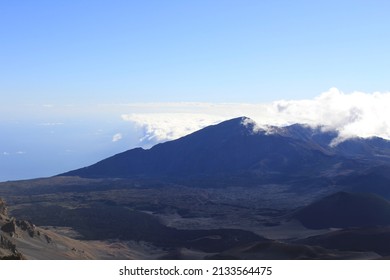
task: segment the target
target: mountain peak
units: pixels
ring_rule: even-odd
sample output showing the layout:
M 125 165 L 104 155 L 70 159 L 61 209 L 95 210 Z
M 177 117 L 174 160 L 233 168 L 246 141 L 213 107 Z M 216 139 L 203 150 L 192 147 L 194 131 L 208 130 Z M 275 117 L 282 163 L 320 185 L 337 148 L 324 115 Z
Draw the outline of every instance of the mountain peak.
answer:
M 181 137 L 185 139 L 191 136 L 192 137 L 197 135 L 197 137 L 208 138 L 202 140 L 209 141 L 209 137 L 213 138 L 217 137 L 221 140 L 231 137 L 234 135 L 250 135 L 254 134 L 260 130 L 260 129 L 254 120 L 244 116 L 230 119 L 217 124 L 206 127 L 189 135 Z
M 247 117 L 243 116 L 245 117 L 240 117 L 241 121 L 241 125 L 242 125 L 253 130 L 253 129 L 258 127 L 257 123 L 252 119 L 248 117 Z
M 250 118 L 245 116 L 241 116 L 236 118 L 225 121 L 218 124 L 215 126 L 221 127 L 225 127 L 231 131 L 229 132 L 237 132 L 237 130 L 243 132 L 248 135 L 256 133 L 262 130 L 254 120 Z
M 229 124 L 232 125 L 243 126 L 252 125 L 250 124 L 256 125 L 255 121 L 250 118 L 245 116 L 240 116 L 242 117 L 239 117 L 227 120 L 222 122 L 218 124 L 216 124 L 216 126 Z

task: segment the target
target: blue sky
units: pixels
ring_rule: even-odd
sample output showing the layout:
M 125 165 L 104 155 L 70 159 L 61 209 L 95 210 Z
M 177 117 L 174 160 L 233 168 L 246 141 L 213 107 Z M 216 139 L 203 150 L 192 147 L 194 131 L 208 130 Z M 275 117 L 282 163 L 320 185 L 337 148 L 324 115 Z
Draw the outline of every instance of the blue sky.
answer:
M 372 97 L 374 92 L 386 93 L 390 90 L 389 77 L 390 54 L 388 50 L 390 34 L 389 1 L 208 1 L 103 1 L 95 0 L 43 1 L 14 0 L 0 2 L 0 127 L 2 135 L 0 141 L 0 180 L 47 176 L 88 164 L 116 152 L 139 145 L 141 139 L 166 140 L 170 137 L 152 138 L 159 131 L 166 134 L 167 123 L 174 123 L 180 133 L 198 128 L 195 121 L 205 125 L 221 119 L 246 113 L 242 104 L 270 104 L 276 100 L 287 100 L 300 105 L 299 100 L 314 100 L 334 86 L 347 94 L 359 91 Z M 237 107 L 225 114 L 222 109 L 216 115 L 210 104 L 237 103 Z M 184 128 L 174 121 L 172 113 L 187 113 L 183 119 L 194 125 Z M 388 135 L 387 123 L 384 119 L 384 125 L 370 134 Z M 367 117 L 370 111 L 347 107 L 351 110 Z M 161 113 L 166 119 L 151 117 L 146 114 Z M 333 100 L 345 100 L 335 93 Z M 113 135 L 121 134 L 118 141 L 113 141 Z M 375 100 L 387 100 L 385 95 Z M 201 102 L 201 106 L 186 103 Z
M 388 49 L 390 34 L 389 1 L 162 1 L 39 1 L 2 1 L 0 8 L 0 89 L 3 101 L 12 104 L 24 102 L 62 103 L 188 101 L 217 102 L 261 102 L 279 99 L 296 99 L 311 97 L 334 86 L 348 92 L 356 90 L 367 91 L 389 91 L 387 70 L 390 60 Z

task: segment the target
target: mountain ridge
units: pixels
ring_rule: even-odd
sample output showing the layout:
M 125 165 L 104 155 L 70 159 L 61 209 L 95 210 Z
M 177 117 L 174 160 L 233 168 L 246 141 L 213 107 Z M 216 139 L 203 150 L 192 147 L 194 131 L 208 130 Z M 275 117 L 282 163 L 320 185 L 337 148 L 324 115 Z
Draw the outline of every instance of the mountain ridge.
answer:
M 158 144 L 147 150 L 140 148 L 131 149 L 102 160 L 92 165 L 60 174 L 60 176 L 76 176 L 90 178 L 173 178 L 219 176 L 247 173 L 252 174 L 289 174 L 294 177 L 300 174 L 312 173 L 321 170 L 329 169 L 342 162 L 363 157 L 382 162 L 390 162 L 390 141 L 378 138 L 365 140 L 359 138 L 349 139 L 336 146 L 331 146 L 332 141 L 339 135 L 334 131 L 326 131 L 319 127 L 315 128 L 305 125 L 296 124 L 283 127 L 269 127 L 265 129 L 259 128 L 254 121 L 246 117 L 240 117 L 209 126 L 178 139 Z

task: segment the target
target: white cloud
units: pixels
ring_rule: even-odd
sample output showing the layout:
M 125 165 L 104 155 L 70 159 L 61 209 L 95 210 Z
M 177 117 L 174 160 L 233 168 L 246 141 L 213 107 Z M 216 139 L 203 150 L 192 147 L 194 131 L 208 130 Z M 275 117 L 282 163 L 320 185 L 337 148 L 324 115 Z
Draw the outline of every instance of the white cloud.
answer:
M 60 122 L 47 122 L 43 123 L 39 123 L 38 125 L 43 126 L 53 126 L 64 125 L 64 123 Z
M 354 136 L 366 137 L 375 136 L 390 139 L 390 112 L 388 108 L 390 104 L 390 92 L 383 93 L 377 92 L 373 93 L 355 92 L 346 94 L 334 87 L 312 99 L 300 100 L 280 100 L 269 103 L 252 104 L 224 103 L 215 104 L 207 103 L 170 103 L 140 104 L 128 104 L 125 108 L 136 113 L 123 114 L 121 119 L 131 122 L 142 130 L 141 145 L 148 145 L 163 141 L 175 139 L 195 131 L 206 126 L 228 119 L 241 116 L 251 117 L 257 123 L 259 128 L 269 125 L 283 126 L 295 123 L 300 123 L 312 126 L 322 125 L 329 129 L 336 129 L 340 134 L 340 140 Z
M 27 153 L 23 151 L 18 151 L 16 152 L 11 152 L 13 153 L 9 152 L 3 152 L 2 155 L 4 156 L 19 155 L 23 155 Z
M 370 94 L 361 92 L 355 92 L 348 94 L 342 92 L 335 88 L 333 88 L 312 100 L 282 101 L 277 101 L 273 103 L 274 109 L 273 115 L 278 119 L 280 123 L 306 123 L 310 125 L 323 125 L 329 128 L 339 130 L 341 139 L 348 138 L 352 136 L 368 137 L 373 136 L 377 136 L 390 139 L 390 112 L 387 107 L 390 103 L 390 93 L 374 93 Z
M 178 112 L 176 113 L 160 113 L 138 114 L 123 114 L 121 119 L 134 123 L 138 128 L 142 130 L 142 136 L 139 141 L 142 145 L 149 146 L 159 142 L 175 139 L 193 132 L 206 126 L 220 122 L 227 118 L 210 114 L 195 114 Z
M 117 134 L 113 135 L 112 140 L 112 142 L 116 142 L 122 139 L 123 137 L 121 133 L 115 133 Z

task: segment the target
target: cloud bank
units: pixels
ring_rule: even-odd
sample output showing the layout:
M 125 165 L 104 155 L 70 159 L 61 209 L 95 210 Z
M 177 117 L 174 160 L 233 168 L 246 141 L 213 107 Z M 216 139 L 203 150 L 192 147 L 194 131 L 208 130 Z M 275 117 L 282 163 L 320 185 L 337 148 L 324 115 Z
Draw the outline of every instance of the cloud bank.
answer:
M 369 93 L 360 92 L 344 93 L 336 88 L 332 88 L 312 99 L 298 100 L 280 100 L 269 103 L 250 104 L 234 103 L 221 103 L 217 104 L 205 103 L 169 103 L 133 105 L 133 109 L 137 108 L 137 113 L 122 114 L 122 119 L 132 123 L 141 130 L 143 135 L 140 139 L 140 144 L 146 146 L 160 142 L 175 139 L 212 124 L 228 119 L 241 116 L 251 117 L 260 127 L 270 125 L 283 126 L 298 123 L 306 124 L 312 126 L 323 126 L 327 129 L 336 129 L 339 133 L 339 141 L 352 137 L 366 137 L 377 136 L 390 140 L 390 92 L 383 93 L 379 92 Z

